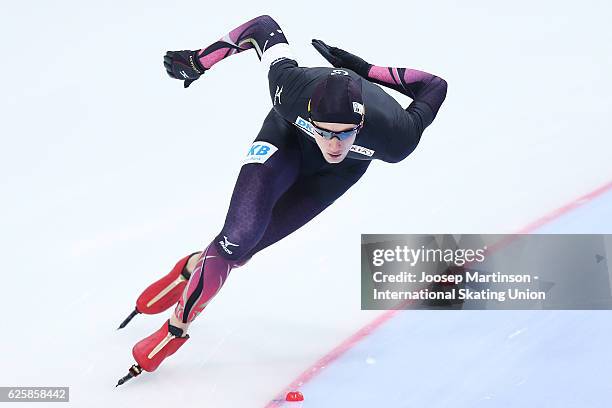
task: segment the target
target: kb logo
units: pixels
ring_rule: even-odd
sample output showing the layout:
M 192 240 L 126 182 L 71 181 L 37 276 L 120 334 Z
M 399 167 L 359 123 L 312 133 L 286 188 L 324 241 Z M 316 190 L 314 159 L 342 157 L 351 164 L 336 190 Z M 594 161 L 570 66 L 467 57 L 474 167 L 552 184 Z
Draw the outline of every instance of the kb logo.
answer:
M 253 144 L 250 149 L 248 155 L 265 155 L 270 149 L 270 147 L 265 145 Z
M 278 148 L 270 143 L 262 141 L 255 141 L 251 146 L 249 150 L 245 159 L 244 158 L 242 164 L 253 163 L 263 163 L 271 157 L 278 149 Z

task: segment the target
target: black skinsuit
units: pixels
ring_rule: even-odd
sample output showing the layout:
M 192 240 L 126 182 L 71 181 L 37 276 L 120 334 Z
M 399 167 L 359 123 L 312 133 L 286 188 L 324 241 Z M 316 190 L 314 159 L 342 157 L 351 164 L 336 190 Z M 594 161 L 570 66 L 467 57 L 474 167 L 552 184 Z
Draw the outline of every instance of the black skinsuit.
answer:
M 346 68 L 315 68 L 299 67 L 288 51 L 288 44 L 278 24 L 268 16 L 260 16 L 242 25 L 208 47 L 197 52 L 199 60 L 207 70 L 221 60 L 236 53 L 255 48 L 260 59 L 270 64 L 268 78 L 273 107 L 267 116 L 244 161 L 234 189 L 224 226 L 213 242 L 224 257 L 232 261 L 242 261 L 301 227 L 341 196 L 364 174 L 373 159 L 377 159 L 387 162 L 399 162 L 409 155 L 416 147 L 424 130 L 433 120 L 446 95 L 446 82 L 439 77 L 415 70 L 375 67 L 371 76 L 362 72 L 362 94 L 365 113 L 364 123 L 348 155 L 341 163 L 327 163 L 313 138 L 320 137 L 309 130 L 307 106 L 314 88 L 320 80 L 330 74 L 347 75 L 357 78 L 358 74 Z M 376 83 L 385 85 L 404 93 L 414 100 L 405 110 Z

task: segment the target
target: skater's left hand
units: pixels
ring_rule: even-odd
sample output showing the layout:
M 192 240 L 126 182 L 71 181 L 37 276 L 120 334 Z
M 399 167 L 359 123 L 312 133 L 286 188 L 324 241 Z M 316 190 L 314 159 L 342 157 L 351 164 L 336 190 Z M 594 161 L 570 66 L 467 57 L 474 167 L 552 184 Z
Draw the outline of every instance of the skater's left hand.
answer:
M 317 51 L 329 62 L 335 67 L 340 68 L 347 68 L 352 70 L 363 77 L 367 77 L 371 65 L 361 58 L 357 56 L 339 48 L 327 45 L 322 40 L 313 39 L 312 44 Z
M 183 50 L 181 51 L 168 51 L 164 57 L 164 65 L 167 72 L 170 77 L 181 80 L 184 80 L 184 88 L 186 88 L 193 82 L 199 78 L 207 69 L 201 65 L 197 56 L 197 51 Z

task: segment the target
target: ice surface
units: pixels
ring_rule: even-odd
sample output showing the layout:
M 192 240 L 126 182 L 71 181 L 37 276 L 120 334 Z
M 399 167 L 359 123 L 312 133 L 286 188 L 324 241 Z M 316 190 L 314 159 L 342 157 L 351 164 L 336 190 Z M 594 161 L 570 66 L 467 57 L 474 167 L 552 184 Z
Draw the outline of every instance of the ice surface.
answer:
M 612 357 L 608 350 L 612 331 L 609 311 L 547 311 L 543 310 L 521 311 L 432 311 L 410 310 L 397 312 L 375 331 L 319 371 L 318 375 L 299 388 L 306 397 L 303 407 L 332 408 L 343 406 L 358 408 L 379 407 L 505 407 L 528 406 L 575 407 L 609 407 L 612 390 L 607 373 Z M 537 229 L 533 233 L 562 233 L 569 232 L 608 233 L 612 227 L 612 195 L 608 192 Z M 295 408 L 290 402 L 272 406 Z
M 607 351 L 612 330 L 608 313 L 576 311 L 463 311 L 402 311 L 373 334 L 366 338 L 301 389 L 305 397 L 304 408 L 351 407 L 514 407 L 518 406 L 595 407 L 608 407 L 612 392 L 607 372 L 612 362 L 612 356 Z M 291 408 L 292 404 L 287 403 L 280 406 Z
M 612 230 L 612 188 L 606 192 L 592 200 L 585 203 L 557 220 L 546 224 L 536 230 L 537 233 L 563 233 L 568 231 L 572 232 L 591 233 L 609 234 Z

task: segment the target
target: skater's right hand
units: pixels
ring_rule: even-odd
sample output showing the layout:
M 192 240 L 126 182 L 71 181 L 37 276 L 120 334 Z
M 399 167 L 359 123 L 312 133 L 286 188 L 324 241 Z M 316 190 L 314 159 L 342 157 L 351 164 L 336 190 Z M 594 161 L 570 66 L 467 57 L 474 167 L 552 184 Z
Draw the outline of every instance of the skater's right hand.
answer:
M 197 56 L 197 51 L 183 50 L 181 51 L 168 51 L 164 57 L 164 65 L 167 72 L 170 77 L 180 80 L 184 80 L 184 88 L 186 88 L 193 82 L 199 78 L 207 69 L 201 65 Z

